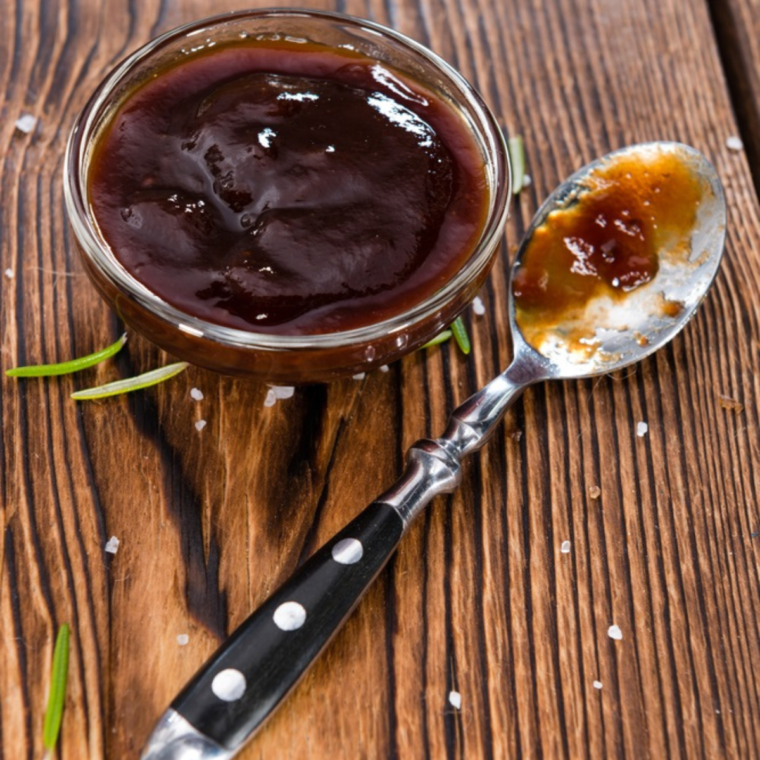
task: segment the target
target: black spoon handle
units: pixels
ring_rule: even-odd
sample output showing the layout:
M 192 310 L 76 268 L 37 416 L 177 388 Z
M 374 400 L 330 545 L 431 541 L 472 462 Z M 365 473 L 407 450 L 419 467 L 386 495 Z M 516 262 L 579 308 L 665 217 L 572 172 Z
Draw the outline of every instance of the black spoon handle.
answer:
M 393 553 L 405 528 L 402 519 L 394 508 L 386 504 L 374 502 L 299 568 L 295 574 L 243 623 L 196 675 L 172 704 L 172 708 L 203 734 L 226 748 L 236 749 L 257 729 L 293 687 L 329 641 Z

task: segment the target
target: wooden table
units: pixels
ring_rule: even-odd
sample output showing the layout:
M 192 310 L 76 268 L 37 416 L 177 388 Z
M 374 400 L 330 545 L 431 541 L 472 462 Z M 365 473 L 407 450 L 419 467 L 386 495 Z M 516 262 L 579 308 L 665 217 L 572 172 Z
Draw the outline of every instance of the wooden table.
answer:
M 500 258 L 484 291 L 485 316 L 467 315 L 475 350 L 466 359 L 451 346 L 411 355 L 384 374 L 298 390 L 293 398 L 265 409 L 266 387 L 192 369 L 165 386 L 105 403 L 75 404 L 71 390 L 154 368 L 168 358 L 134 334 L 121 356 L 82 377 L 20 382 L 3 377 L 0 399 L 0 521 L 0 754 L 9 760 L 42 757 L 42 725 L 55 631 L 65 620 L 72 624 L 71 667 L 59 754 L 61 758 L 135 758 L 151 727 L 178 689 L 229 632 L 308 555 L 394 479 L 413 440 L 441 433 L 448 411 L 510 361 L 505 296 L 510 254 L 537 205 L 562 177 L 594 157 L 628 143 L 663 138 L 689 142 L 712 158 L 726 186 L 729 209 L 728 248 L 714 288 L 696 319 L 671 346 L 633 370 L 592 381 L 540 386 L 526 393 L 482 455 L 468 463 L 460 492 L 438 500 L 420 520 L 349 623 L 288 702 L 240 757 L 278 759 L 585 757 L 760 757 L 760 514 L 760 424 L 757 417 L 760 388 L 760 216 L 754 180 L 760 180 L 760 4 L 757 0 L 342 0 L 300 4 L 344 11 L 390 25 L 438 51 L 478 86 L 510 134 L 524 134 L 532 186 L 515 201 Z M 61 186 L 64 145 L 75 116 L 100 78 L 115 62 L 159 32 L 191 19 L 255 2 L 104 0 L 6 2 L 0 12 L 1 174 L 0 197 L 0 335 L 3 365 L 71 359 L 111 343 L 122 328 L 85 279 L 64 216 Z M 39 120 L 28 136 L 13 127 L 23 113 Z M 730 152 L 726 139 L 742 136 L 747 150 Z M 121 541 L 116 556 L 103 551 L 110 535 Z M 461 710 L 449 703 L 450 691 L 461 693 Z M 623 632 L 618 642 L 607 635 L 613 623 Z

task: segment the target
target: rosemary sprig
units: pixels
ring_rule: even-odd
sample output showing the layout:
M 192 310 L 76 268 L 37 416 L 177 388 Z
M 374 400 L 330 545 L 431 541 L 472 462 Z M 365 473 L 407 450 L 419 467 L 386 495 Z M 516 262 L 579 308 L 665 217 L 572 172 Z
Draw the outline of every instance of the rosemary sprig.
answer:
M 145 388 L 161 383 L 175 376 L 183 371 L 189 366 L 189 362 L 177 362 L 142 374 L 135 377 L 117 381 L 72 393 L 71 398 L 78 400 L 88 400 L 99 399 L 121 394 Z
M 58 739 L 64 707 L 68 673 L 70 628 L 68 624 L 63 624 L 59 629 L 55 643 L 48 702 L 44 720 L 43 733 L 43 743 L 49 754 L 53 752 Z
M 520 193 L 523 188 L 525 179 L 525 157 L 523 139 L 521 134 L 508 139 L 508 145 L 512 174 L 512 192 L 516 195 Z
M 440 344 L 448 340 L 452 337 L 452 333 L 450 329 L 444 330 L 428 342 L 423 345 L 420 350 L 429 348 Z
M 126 332 L 115 342 L 106 348 L 83 357 L 66 362 L 42 365 L 35 365 L 13 368 L 6 371 L 6 375 L 12 377 L 39 377 L 54 376 L 73 373 L 93 366 L 113 356 L 120 351 L 126 342 L 127 338 Z
M 463 321 L 461 317 L 459 317 L 451 324 L 451 330 L 456 341 L 461 351 L 467 356 L 471 350 L 471 345 L 467 331 Z

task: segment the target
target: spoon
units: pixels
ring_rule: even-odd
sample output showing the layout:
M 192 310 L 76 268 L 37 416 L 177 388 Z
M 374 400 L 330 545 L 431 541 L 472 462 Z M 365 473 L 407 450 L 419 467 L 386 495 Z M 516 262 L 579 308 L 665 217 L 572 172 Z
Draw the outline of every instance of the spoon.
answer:
M 227 760 L 233 757 L 283 700 L 334 635 L 382 568 L 415 518 L 436 495 L 453 491 L 461 481 L 460 460 L 484 445 L 508 409 L 525 388 L 540 381 L 591 377 L 612 372 L 644 359 L 670 341 L 691 319 L 713 280 L 723 253 L 726 213 L 724 194 L 714 169 L 699 151 L 678 143 L 655 142 L 623 148 L 584 167 L 556 189 L 537 212 L 518 251 L 510 285 L 509 317 L 515 355 L 509 367 L 455 410 L 441 438 L 416 442 L 409 451 L 407 468 L 399 480 L 318 551 L 231 635 L 172 703 L 155 728 L 142 756 L 143 760 Z M 687 165 L 704 190 L 696 214 L 690 221 L 687 252 L 675 258 L 665 250 L 657 251 L 661 263 L 654 279 L 630 292 L 634 308 L 624 299 L 607 301 L 589 335 L 578 341 L 562 339 L 566 325 L 547 325 L 547 340 L 531 345 L 524 335 L 525 325 L 512 290 L 516 273 L 535 234 L 553 212 L 574 207 L 588 190 L 588 179 L 616 161 L 650 157 L 654 154 L 675 156 Z M 661 309 L 662 304 L 677 304 L 677 308 Z

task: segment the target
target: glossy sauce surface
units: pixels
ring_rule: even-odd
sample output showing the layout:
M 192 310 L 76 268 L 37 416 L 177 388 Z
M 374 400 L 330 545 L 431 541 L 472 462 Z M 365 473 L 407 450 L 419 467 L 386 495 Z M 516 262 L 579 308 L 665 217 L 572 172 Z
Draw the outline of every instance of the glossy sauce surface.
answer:
M 547 334 L 564 324 L 574 324 L 574 333 L 566 336 L 571 342 L 587 340 L 598 325 L 583 323 L 583 313 L 594 300 L 605 297 L 619 304 L 633 291 L 654 280 L 660 267 L 662 255 L 685 259 L 691 252 L 691 236 L 705 186 L 686 160 L 673 151 L 622 153 L 600 166 L 584 179 L 576 196 L 548 214 L 544 223 L 537 228 L 522 254 L 512 282 L 517 324 L 529 344 L 539 347 Z M 680 312 L 679 303 L 660 299 L 661 316 L 677 317 Z
M 389 318 L 424 300 L 446 283 L 472 253 L 485 223 L 490 198 L 482 155 L 462 117 L 419 85 L 356 53 L 304 44 L 242 42 L 218 47 L 164 69 L 128 96 L 98 140 L 89 169 L 89 200 L 102 234 L 121 263 L 154 293 L 186 313 L 225 326 L 279 334 L 309 334 L 351 329 Z

